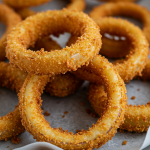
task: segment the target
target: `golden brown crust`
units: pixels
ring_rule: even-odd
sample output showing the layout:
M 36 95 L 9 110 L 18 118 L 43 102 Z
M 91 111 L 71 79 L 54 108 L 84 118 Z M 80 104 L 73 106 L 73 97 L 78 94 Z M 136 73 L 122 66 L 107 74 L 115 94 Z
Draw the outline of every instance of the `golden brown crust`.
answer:
M 85 0 L 71 0 L 71 2 L 66 8 L 69 10 L 71 10 L 84 11 L 86 3 L 85 4 Z M 16 9 L 16 12 L 20 14 L 19 15 L 23 18 L 21 19 L 24 19 L 28 17 L 36 14 L 38 12 L 33 11 L 28 8 L 23 8 L 21 9 Z
M 49 124 L 41 113 L 41 94 L 49 78 L 48 76 L 43 76 L 29 75 L 26 79 L 19 95 L 19 103 L 20 111 L 22 119 L 22 122 L 28 132 L 30 132 L 37 141 L 44 141 L 49 142 L 58 146 L 64 149 L 85 149 L 90 148 L 88 149 L 96 148 L 100 147 L 113 137 L 117 130 L 120 124 L 123 120 L 124 113 L 126 102 L 126 97 L 125 93 L 126 91 L 124 83 L 118 74 L 114 69 L 112 65 L 105 59 L 100 56 L 96 56 L 89 65 L 88 68 L 101 77 L 105 86 L 106 90 L 109 94 L 109 103 L 103 116 L 98 120 L 96 124 L 91 127 L 88 131 L 82 131 L 74 135 L 71 133 L 66 132 L 61 129 L 55 129 L 51 128 Z
M 122 2 L 112 3 L 110 2 L 96 7 L 89 13 L 90 17 L 96 21 L 103 18 L 104 17 L 119 15 L 127 16 L 135 18 L 141 20 L 143 24 L 143 30 L 144 34 L 146 37 L 149 43 L 150 43 L 150 17 L 150 13 L 148 9 L 144 7 L 134 3 L 130 2 Z
M 4 3 L 14 8 L 19 8 L 28 7 L 35 6 L 51 1 L 49 0 L 3 0 Z
M 16 13 L 9 7 L 4 4 L 0 4 L 0 21 L 6 25 L 7 26 L 5 34 L 0 38 L 0 61 L 2 61 L 6 59 L 5 46 L 4 42 L 6 41 L 6 37 L 15 26 L 20 22 L 21 22 L 21 20 L 20 16 Z
M 99 29 L 95 22 L 85 14 L 81 12 L 71 11 L 65 9 L 58 11 L 51 11 L 43 12 L 33 16 L 29 17 L 24 21 L 17 25 L 17 26 L 7 37 L 7 44 L 6 51 L 7 57 L 10 61 L 10 63 L 19 68 L 29 73 L 37 74 L 41 75 L 48 74 L 53 74 L 64 73 L 68 71 L 75 70 L 84 64 L 88 64 L 91 59 L 97 54 L 98 54 L 101 46 L 101 37 L 99 33 Z M 43 50 L 35 52 L 36 51 L 27 50 L 28 47 L 34 44 L 37 39 L 43 36 L 46 36 L 50 34 L 56 34 L 64 32 L 64 31 L 72 33 L 72 34 L 80 36 L 79 40 L 75 44 L 70 47 L 66 47 L 61 50 L 57 50 L 50 52 L 43 51 Z M 58 20 L 60 22 L 63 20 L 63 22 L 58 24 Z
M 1 117 L 0 118 L 0 140 L 5 140 L 5 141 L 12 137 L 17 135 L 23 132 L 24 132 L 24 127 L 22 125 L 20 117 L 19 107 L 17 105 L 14 110 L 5 116 Z M 13 69 L 10 65 L 3 62 L 1 62 L 0 65 L 0 86 L 9 88 L 16 91 L 18 93 L 26 77 L 26 74 L 23 74 L 25 73 L 17 69 Z

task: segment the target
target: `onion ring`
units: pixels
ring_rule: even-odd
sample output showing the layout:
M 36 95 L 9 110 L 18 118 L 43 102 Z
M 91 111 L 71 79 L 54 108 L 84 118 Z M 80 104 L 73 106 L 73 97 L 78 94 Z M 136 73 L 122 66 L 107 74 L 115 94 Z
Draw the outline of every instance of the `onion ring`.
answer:
M 14 28 L 7 38 L 6 54 L 8 59 L 10 60 L 10 63 L 19 68 L 30 73 L 41 75 L 52 74 L 64 73 L 68 71 L 75 70 L 81 66 L 88 63 L 99 51 L 101 46 L 101 37 L 99 33 L 99 29 L 95 22 L 85 14 L 81 12 L 71 11 L 65 9 L 58 11 L 50 11 L 39 13 L 36 15 L 29 17 L 24 21 L 23 21 Z M 35 41 L 39 38 L 45 35 L 46 36 L 49 34 L 57 34 L 65 31 L 70 32 L 75 35 L 81 35 L 80 40 L 70 47 L 66 47 L 61 50 L 56 50 L 51 52 L 47 52 L 42 50 L 37 52 L 32 51 L 27 49 L 30 45 L 34 45 Z M 61 23 L 62 19 L 64 21 Z M 58 25 L 58 20 L 60 22 Z
M 117 61 L 113 62 L 114 66 L 117 70 L 122 79 L 126 82 L 129 82 L 134 77 L 138 75 L 140 75 L 146 64 L 148 56 L 149 48 L 148 43 L 145 37 L 140 29 L 129 22 L 122 19 L 109 18 L 105 18 L 97 21 L 97 23 L 99 26 L 101 30 L 101 32 L 102 36 L 105 32 L 111 33 L 109 34 L 114 33 L 117 35 L 125 36 L 129 38 L 131 45 L 132 43 L 132 51 L 130 51 L 130 54 L 125 57 L 127 58 Z M 95 80 L 90 73 L 90 71 L 87 71 L 86 76 L 85 73 L 83 73 L 78 71 L 73 73 L 77 74 L 75 75 L 78 76 L 80 78 L 87 76 L 92 76 L 89 78 L 93 78 L 90 80 Z M 87 75 L 88 73 L 89 72 L 89 75 Z M 96 80 L 98 78 L 97 76 Z
M 3 0 L 4 3 L 14 8 L 19 8 L 28 7 L 35 6 L 51 1 L 49 0 Z
M 19 134 L 23 133 L 24 131 L 24 127 L 22 125 L 20 115 L 19 108 L 20 107 L 16 106 L 13 112 L 11 112 L 5 116 L 1 117 L 0 118 L 0 140 L 4 140 L 6 141 L 10 138 Z M 26 75 L 22 71 L 12 68 L 10 65 L 3 62 L 0 62 L 0 86 L 4 87 L 9 88 L 16 91 L 18 93 L 26 77 Z
M 49 124 L 41 113 L 41 108 L 40 110 L 41 102 L 41 94 L 49 78 L 46 76 L 29 75 L 26 79 L 19 95 L 19 107 L 23 124 L 28 132 L 30 132 L 37 141 L 46 141 L 65 149 L 79 149 L 96 148 L 100 147 L 113 137 L 118 127 L 123 121 L 124 112 L 126 103 L 126 91 L 124 83 L 118 74 L 114 69 L 112 65 L 105 59 L 101 58 L 101 56 L 96 56 L 88 66 L 88 68 L 101 77 L 105 87 L 109 94 L 109 104 L 102 118 L 99 119 L 96 124 L 91 127 L 88 131 L 82 131 L 74 135 L 71 133 L 66 132 L 61 129 L 55 129 L 51 128 Z
M 5 34 L 1 37 L 0 42 L 0 61 L 2 61 L 6 59 L 5 47 L 4 43 L 6 39 L 6 37 L 10 32 L 12 29 L 13 28 L 20 22 L 21 22 L 21 19 L 19 15 L 14 12 L 11 8 L 3 4 L 0 4 L 0 22 L 1 20 L 3 24 L 4 23 L 7 27 Z
M 127 105 L 125 112 L 125 119 L 124 123 L 120 126 L 120 129 L 127 130 L 131 132 L 142 132 L 147 131 L 150 125 L 150 116 L 148 112 L 150 111 L 150 104 L 149 102 L 145 105 L 140 105 L 136 106 L 131 105 Z M 96 112 L 97 114 L 101 116 L 104 112 L 105 110 L 105 106 L 107 106 L 108 100 L 107 95 L 107 91 L 106 93 L 103 85 L 98 85 L 92 84 L 90 85 L 89 96 L 89 100 L 93 108 Z M 150 59 L 149 59 L 147 64 L 145 68 L 142 73 L 142 75 L 139 79 L 150 80 Z
M 96 7 L 89 13 L 90 17 L 96 21 L 99 19 L 103 19 L 101 18 L 105 17 L 119 15 L 127 16 L 135 18 L 141 20 L 143 24 L 143 30 L 144 34 L 146 37 L 149 43 L 150 43 L 150 16 L 150 12 L 146 8 L 141 6 L 134 3 L 128 2 L 118 2 L 116 3 L 107 3 Z
M 85 8 L 85 4 L 86 6 L 85 0 L 71 0 L 71 3 L 66 7 L 68 10 L 72 10 L 83 11 Z M 28 8 L 24 8 L 22 9 L 16 9 L 16 12 L 20 14 L 18 15 L 21 15 L 22 19 L 24 19 L 28 17 L 36 14 L 38 12 L 33 11 Z

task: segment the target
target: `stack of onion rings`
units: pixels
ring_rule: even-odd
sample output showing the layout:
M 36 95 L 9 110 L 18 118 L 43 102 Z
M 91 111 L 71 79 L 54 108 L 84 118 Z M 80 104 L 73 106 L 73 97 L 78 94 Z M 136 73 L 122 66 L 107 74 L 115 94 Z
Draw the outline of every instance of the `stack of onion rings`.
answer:
M 148 112 L 150 111 L 150 104 L 148 103 L 145 105 L 140 105 L 136 106 L 131 105 L 127 105 L 127 107 L 125 111 L 125 119 L 124 123 L 120 126 L 120 129 L 129 130 L 127 131 L 134 132 L 140 132 L 147 131 L 150 125 L 150 116 Z M 107 95 L 107 91 L 106 93 L 103 85 L 98 85 L 92 84 L 90 85 L 89 96 L 89 100 L 93 108 L 97 113 L 97 114 L 101 116 L 104 112 L 105 110 L 105 106 L 107 106 L 108 100 Z M 146 80 L 150 80 L 150 60 L 149 60 L 145 68 L 142 73 L 142 77 L 139 78 Z
M 118 2 L 116 3 L 107 3 L 96 7 L 89 13 L 90 17 L 96 21 L 99 19 L 103 19 L 101 18 L 105 17 L 119 15 L 127 16 L 135 18 L 141 20 L 143 24 L 143 31 L 149 43 L 150 43 L 150 16 L 150 12 L 146 8 L 141 6 L 134 3 L 128 2 Z
M 5 47 L 4 42 L 6 41 L 6 37 L 15 26 L 20 22 L 21 22 L 21 19 L 19 15 L 15 13 L 12 9 L 4 4 L 0 4 L 0 21 L 6 25 L 7 27 L 5 34 L 0 38 L 0 61 L 2 61 L 6 59 Z
M 109 93 L 109 102 L 105 111 L 102 117 L 98 120 L 96 124 L 91 127 L 88 131 L 83 131 L 79 132 L 74 135 L 71 133 L 66 132 L 61 129 L 53 129 L 45 119 L 41 112 L 42 111 L 40 107 L 41 105 L 41 94 L 45 86 L 49 79 L 49 77 L 47 76 L 28 75 L 26 79 L 19 95 L 19 105 L 22 122 L 23 126 L 25 127 L 28 132 L 30 132 L 37 141 L 46 141 L 65 149 L 81 149 L 98 148 L 100 147 L 113 137 L 117 129 L 124 119 L 123 119 L 126 102 L 126 97 L 125 93 L 126 91 L 125 86 L 122 80 L 111 64 L 105 59 L 100 56 L 96 56 L 91 62 L 88 67 L 92 72 L 98 75 L 102 80 L 107 92 Z
M 85 8 L 85 0 L 71 0 L 71 3 L 66 7 L 68 10 L 72 10 L 83 11 Z M 21 9 L 16 9 L 17 13 L 19 13 L 20 16 L 21 14 L 22 19 L 24 19 L 37 13 L 38 12 L 33 11 L 28 8 L 25 8 Z
M 101 45 L 101 37 L 99 33 L 99 29 L 95 22 L 85 14 L 81 12 L 71 11 L 65 9 L 58 11 L 50 11 L 39 13 L 36 15 L 29 17 L 24 21 L 23 21 L 14 28 L 7 38 L 6 54 L 11 64 L 29 73 L 42 75 L 64 73 L 68 71 L 75 70 L 81 66 L 88 63 L 97 53 L 98 55 Z M 57 50 L 49 52 L 43 51 L 43 50 L 35 52 L 26 49 L 30 46 L 34 45 L 35 41 L 43 36 L 46 36 L 50 34 L 59 34 L 65 32 L 70 32 L 75 35 L 80 37 L 76 43 L 70 47 L 66 47 L 61 50 Z

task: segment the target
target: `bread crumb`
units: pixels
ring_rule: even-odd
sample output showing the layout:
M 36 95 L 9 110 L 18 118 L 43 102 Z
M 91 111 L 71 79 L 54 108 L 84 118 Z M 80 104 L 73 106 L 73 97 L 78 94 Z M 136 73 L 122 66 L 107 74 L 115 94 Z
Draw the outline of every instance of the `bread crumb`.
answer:
M 125 141 L 123 141 L 122 145 L 126 145 L 127 143 L 126 139 Z
M 6 147 L 9 148 L 9 146 Z
M 20 143 L 20 137 L 12 137 L 11 139 L 12 143 L 16 144 Z
M 132 96 L 131 99 L 133 100 L 137 97 L 134 96 Z
M 140 91 L 140 89 L 137 89 L 137 91 Z
M 68 111 L 65 111 L 64 114 L 68 114 Z
M 89 127 L 89 125 L 86 126 Z
M 50 114 L 47 110 L 44 114 L 44 116 L 50 116 Z

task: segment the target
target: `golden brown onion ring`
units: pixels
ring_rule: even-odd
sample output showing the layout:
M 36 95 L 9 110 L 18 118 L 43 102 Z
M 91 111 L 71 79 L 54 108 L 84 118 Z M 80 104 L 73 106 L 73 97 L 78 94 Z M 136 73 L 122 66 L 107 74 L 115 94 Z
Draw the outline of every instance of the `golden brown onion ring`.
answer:
M 4 140 L 6 141 L 10 138 L 24 132 L 25 129 L 24 128 L 22 125 L 20 115 L 19 108 L 17 105 L 14 110 L 5 116 L 1 117 L 0 118 L 0 140 Z M 26 74 L 23 74 L 25 73 L 17 69 L 12 68 L 10 65 L 3 62 L 0 62 L 0 86 L 9 88 L 13 90 L 14 92 L 14 90 L 18 93 L 26 77 Z
M 71 2 L 66 8 L 69 10 L 71 10 L 84 11 L 86 3 L 85 4 L 85 0 L 71 0 Z M 24 8 L 20 9 L 16 9 L 16 12 L 20 14 L 18 15 L 21 15 L 22 19 L 24 19 L 37 13 L 38 12 L 33 11 L 28 8 Z
M 79 149 L 96 148 L 100 147 L 113 137 L 117 129 L 124 119 L 123 119 L 126 102 L 126 91 L 124 83 L 118 74 L 114 69 L 112 65 L 105 59 L 100 56 L 96 56 L 91 62 L 87 68 L 91 70 L 101 78 L 106 89 L 109 94 L 109 103 L 105 112 L 102 117 L 98 120 L 96 124 L 90 127 L 88 131 L 82 131 L 74 135 L 71 133 L 65 132 L 60 129 L 53 129 L 45 119 L 41 112 L 41 94 L 46 84 L 49 79 L 48 76 L 28 75 L 21 90 L 19 97 L 19 106 L 23 124 L 28 132 L 30 132 L 37 141 L 44 141 L 49 142 L 60 147 L 64 149 Z
M 149 10 L 144 7 L 134 3 L 130 2 L 119 2 L 115 3 L 107 3 L 96 7 L 89 13 L 90 17 L 96 21 L 103 18 L 104 17 L 119 15 L 121 15 L 135 18 L 141 20 L 143 24 L 143 31 L 149 43 L 150 43 L 150 18 L 150 14 Z
M 149 46 L 147 40 L 140 29 L 131 23 L 127 21 L 122 19 L 108 18 L 104 18 L 97 21 L 97 23 L 101 29 L 101 33 L 102 35 L 105 33 L 115 34 L 119 36 L 126 36 L 130 42 L 132 46 L 132 48 L 129 54 L 129 55 L 126 56 L 126 58 L 118 61 L 113 62 L 114 66 L 117 70 L 122 79 L 126 82 L 128 82 L 136 76 L 141 74 L 141 73 L 145 66 L 147 62 L 148 54 L 149 50 Z M 85 76 L 85 74 L 84 73 L 80 73 L 81 76 Z M 74 73 L 79 77 L 79 73 L 77 72 Z
M 127 105 L 125 112 L 125 119 L 124 123 L 120 126 L 120 129 L 129 130 L 127 131 L 134 132 L 142 132 L 147 131 L 150 125 L 150 117 L 149 113 L 150 109 L 150 103 L 145 104 L 147 105 L 141 105 L 135 106 L 131 105 Z M 96 112 L 97 114 L 101 116 L 104 112 L 108 102 L 107 93 L 105 90 L 103 85 L 98 85 L 92 84 L 90 85 L 89 96 L 89 100 L 91 104 L 91 105 Z M 142 77 L 139 78 L 146 80 L 150 80 L 150 60 L 148 60 L 148 62 L 145 68 L 142 73 Z
M 75 70 L 84 64 L 88 64 L 91 59 L 97 54 L 98 54 L 101 46 L 101 36 L 99 33 L 99 29 L 95 22 L 85 14 L 81 12 L 71 11 L 65 9 L 58 11 L 50 11 L 39 13 L 36 15 L 29 17 L 24 21 L 17 25 L 17 26 L 7 37 L 7 44 L 6 51 L 7 57 L 10 61 L 10 63 L 19 68 L 30 73 L 41 75 L 53 74 L 64 73 L 68 71 Z M 28 47 L 34 44 L 36 40 L 44 36 L 51 34 L 59 34 L 64 32 L 70 32 L 70 33 L 80 37 L 76 43 L 70 47 L 66 47 L 61 50 L 57 50 L 50 52 L 43 51 L 42 48 L 40 51 L 34 52 L 30 50 L 27 50 Z
M 51 1 L 49 0 L 3 0 L 4 3 L 14 8 L 19 8 L 28 7 L 35 6 Z
M 15 26 L 20 22 L 21 22 L 21 20 L 20 16 L 16 13 L 9 7 L 4 4 L 0 4 L 0 21 L 6 25 L 7 26 L 5 34 L 0 38 L 0 61 L 2 61 L 6 59 L 5 47 L 4 42 L 6 41 L 6 37 Z

